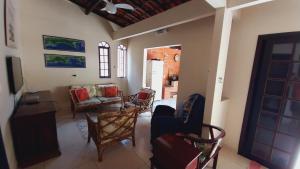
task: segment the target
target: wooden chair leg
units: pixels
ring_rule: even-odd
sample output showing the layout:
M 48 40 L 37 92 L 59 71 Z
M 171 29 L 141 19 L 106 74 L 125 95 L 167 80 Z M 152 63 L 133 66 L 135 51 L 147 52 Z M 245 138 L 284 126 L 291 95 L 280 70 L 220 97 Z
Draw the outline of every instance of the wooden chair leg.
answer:
M 90 134 L 88 134 L 88 138 L 87 143 L 90 143 L 91 138 Z
M 217 165 L 218 157 L 218 153 L 214 158 L 213 165 L 213 169 L 217 169 Z
M 73 119 L 75 119 L 76 115 L 76 110 L 75 109 L 72 111 L 73 115 Z
M 154 166 L 152 162 L 151 161 L 150 168 L 150 169 L 154 169 Z
M 102 162 L 102 160 L 103 158 L 102 159 L 103 153 L 103 149 L 104 151 L 103 147 L 100 146 L 100 147 L 97 146 L 98 157 L 98 161 L 101 162 Z
M 132 139 L 132 144 L 134 148 L 135 146 L 135 136 L 133 134 Z

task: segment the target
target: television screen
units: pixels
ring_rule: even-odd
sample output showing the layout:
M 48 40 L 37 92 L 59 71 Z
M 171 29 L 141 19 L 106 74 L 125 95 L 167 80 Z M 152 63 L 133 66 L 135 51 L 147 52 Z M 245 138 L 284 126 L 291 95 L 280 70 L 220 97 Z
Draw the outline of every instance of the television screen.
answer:
M 14 94 L 15 94 L 22 88 L 23 84 L 23 79 L 21 63 L 21 59 L 18 57 L 7 57 L 7 65 L 8 75 L 10 91 Z

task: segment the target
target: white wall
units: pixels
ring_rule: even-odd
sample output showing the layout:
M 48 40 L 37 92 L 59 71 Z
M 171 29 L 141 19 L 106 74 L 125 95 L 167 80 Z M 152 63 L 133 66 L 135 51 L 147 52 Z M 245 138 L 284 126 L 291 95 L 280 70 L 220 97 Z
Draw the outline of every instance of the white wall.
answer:
M 205 94 L 208 70 L 208 66 L 214 19 L 214 17 L 210 17 L 195 21 L 178 26 L 170 28 L 168 33 L 161 35 L 156 35 L 155 33 L 151 33 L 129 39 L 128 52 L 128 81 L 129 93 L 134 93 L 142 87 L 143 83 L 143 65 L 144 49 L 147 48 L 181 44 L 182 48 L 181 61 L 179 77 L 179 82 L 178 101 L 181 102 L 185 98 L 191 94 L 197 92 Z
M 5 60 L 6 56 L 16 56 L 20 57 L 20 44 L 18 44 L 18 49 L 15 49 L 7 48 L 5 44 L 4 18 L 4 0 L 0 0 L 0 40 L 1 38 L 0 45 L 0 119 L 1 129 L 4 141 L 7 156 L 9 163 L 10 168 L 13 169 L 17 168 L 16 162 L 11 134 L 10 127 L 9 119 L 13 111 L 14 107 L 14 97 L 17 101 L 19 97 L 20 97 L 21 91 L 15 96 L 9 93 L 9 89 L 7 77 L 6 62 Z M 20 42 L 19 35 L 19 13 L 18 15 L 19 9 L 19 4 L 17 0 L 12 1 L 16 9 L 17 32 L 16 37 L 18 42 Z
M 66 0 L 21 0 L 21 13 L 22 41 L 24 64 L 24 72 L 26 79 L 27 90 L 31 91 L 44 90 L 52 90 L 55 95 L 55 98 L 58 104 L 58 108 L 64 110 L 69 107 L 68 95 L 66 86 L 73 84 L 101 83 L 114 82 L 118 84 L 126 92 L 127 87 L 126 78 L 116 78 L 116 68 L 117 62 L 116 58 L 117 52 L 117 45 L 121 42 L 112 41 L 110 36 L 112 29 L 109 23 L 104 19 L 94 14 L 86 15 L 84 13 L 78 6 Z M 86 46 L 86 53 L 54 51 L 47 51 L 43 49 L 42 35 L 50 35 L 85 40 Z M 44 53 L 61 54 L 67 54 L 82 55 L 86 56 L 86 64 L 87 68 L 83 69 L 79 68 L 46 68 L 44 61 Z M 111 46 L 111 55 L 112 75 L 112 79 L 100 79 L 99 74 L 98 43 L 101 41 L 107 41 Z M 72 77 L 73 74 L 77 74 L 76 78 Z
M 224 95 L 230 99 L 227 118 L 226 127 L 227 134 L 225 138 L 225 144 L 236 150 L 238 149 L 240 135 L 244 114 L 245 107 L 248 91 L 256 47 L 258 35 L 283 32 L 300 31 L 300 24 L 299 20 L 300 12 L 300 0 L 277 0 L 275 1 L 245 9 L 242 10 L 240 19 L 234 21 L 232 27 L 232 33 L 226 71 L 224 89 Z

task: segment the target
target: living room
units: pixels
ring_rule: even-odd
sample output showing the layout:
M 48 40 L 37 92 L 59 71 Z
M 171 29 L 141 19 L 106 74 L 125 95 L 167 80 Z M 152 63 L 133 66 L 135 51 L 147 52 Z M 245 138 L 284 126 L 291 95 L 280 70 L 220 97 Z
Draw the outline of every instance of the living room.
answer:
M 246 143 L 241 143 L 244 134 L 245 117 L 251 103 L 251 89 L 255 67 L 259 35 L 275 34 L 287 32 L 296 32 L 300 30 L 300 25 L 298 21 L 300 2 L 296 0 L 227 0 L 227 8 L 222 8 L 226 0 L 219 4 L 217 0 L 200 1 L 196 0 L 175 2 L 176 6 L 169 10 L 165 7 L 156 15 L 135 23 L 127 19 L 129 26 L 120 26 L 112 22 L 114 17 L 100 16 L 96 9 L 91 9 L 89 5 L 95 2 L 60 0 L 28 0 L 24 1 L 10 0 L 1 0 L 0 6 L 1 16 L 0 35 L 2 39 L 0 45 L 1 57 L 0 103 L 1 107 L 0 120 L 3 141 L 9 168 L 18 168 L 10 121 L 11 117 L 19 99 L 26 92 L 50 91 L 55 101 L 58 139 L 58 143 L 61 150 L 61 156 L 31 166 L 38 168 L 132 168 L 140 169 L 150 167 L 151 148 L 150 139 L 150 127 L 151 115 L 150 111 L 142 113 L 138 116 L 135 138 L 137 147 L 131 147 L 131 141 L 125 140 L 104 150 L 102 162 L 98 162 L 96 147 L 91 143 L 87 146 L 86 141 L 81 135 L 78 119 L 84 113 L 78 113 L 74 120 L 71 109 L 69 89 L 71 85 L 100 84 L 115 83 L 125 96 L 137 93 L 143 87 L 144 79 L 144 49 L 180 44 L 182 49 L 179 75 L 180 79 L 177 97 L 177 108 L 183 107 L 183 102 L 191 95 L 198 92 L 206 97 L 204 116 L 203 122 L 221 127 L 227 133 L 223 140 L 217 168 L 248 168 L 253 165 L 263 168 L 264 160 L 246 157 L 241 146 L 248 147 Z M 9 55 L 21 58 L 23 79 L 24 84 L 21 90 L 15 94 L 10 93 L 6 64 L 6 59 Z M 45 49 L 44 37 L 59 37 L 83 41 L 85 45 L 85 50 L 80 52 Z M 69 55 L 84 57 L 86 66 L 79 68 L 61 68 L 46 66 L 46 54 L 51 55 Z M 15 45 L 9 46 L 6 41 L 7 14 L 4 15 L 7 3 L 12 3 L 14 13 L 15 31 Z M 105 78 L 100 78 L 99 44 L 106 42 L 109 46 L 109 76 Z M 118 48 L 120 44 L 124 46 L 127 54 L 124 68 L 125 76 L 119 76 L 119 57 Z M 296 155 L 289 155 L 287 162 L 290 168 L 295 165 Z M 113 3 L 127 3 L 134 4 L 147 2 L 123 0 L 113 1 Z M 121 10 L 120 17 L 132 11 Z M 294 128 L 300 129 L 299 122 L 295 121 Z M 294 148 L 299 147 L 299 134 L 298 139 L 294 144 Z M 165 30 L 164 34 L 156 33 L 160 30 Z M 299 154 L 295 149 L 294 154 Z M 101 3 L 97 8 L 101 9 Z M 80 6 L 85 3 L 86 7 Z

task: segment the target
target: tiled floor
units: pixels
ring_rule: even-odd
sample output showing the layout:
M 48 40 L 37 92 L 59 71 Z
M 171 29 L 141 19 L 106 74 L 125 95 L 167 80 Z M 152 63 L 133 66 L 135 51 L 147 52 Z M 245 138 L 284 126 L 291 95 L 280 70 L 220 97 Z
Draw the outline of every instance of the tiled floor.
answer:
M 150 135 L 150 125 L 151 113 L 144 113 L 139 116 L 136 127 L 136 147 L 132 147 L 131 141 L 124 141 L 105 149 L 102 162 L 100 164 L 97 160 L 97 153 L 95 145 L 93 143 L 87 144 L 81 135 L 79 130 L 76 125 L 76 121 L 72 118 L 71 113 L 68 115 L 62 115 L 57 118 L 57 127 L 60 149 L 62 154 L 60 157 L 52 159 L 29 168 L 27 169 L 149 169 L 149 157 L 151 156 L 149 139 Z M 218 169 L 248 169 L 249 160 L 237 155 L 225 147 L 222 149 L 218 165 Z

